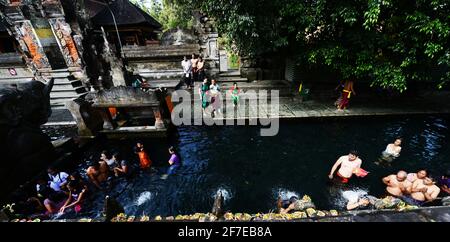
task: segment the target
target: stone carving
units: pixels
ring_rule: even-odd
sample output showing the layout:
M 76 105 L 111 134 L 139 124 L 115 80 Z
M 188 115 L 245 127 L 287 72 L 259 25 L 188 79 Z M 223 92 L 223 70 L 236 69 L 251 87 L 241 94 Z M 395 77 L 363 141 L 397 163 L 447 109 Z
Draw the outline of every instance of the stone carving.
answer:
M 24 83 L 20 83 L 15 86 L 0 86 L 0 153 L 2 156 L 2 169 L 0 169 L 0 186 L 2 186 L 0 197 L 10 191 L 15 187 L 38 173 L 55 159 L 55 151 L 49 137 L 41 131 L 40 125 L 46 123 L 51 113 L 50 102 L 50 92 L 53 86 L 53 78 L 47 84 L 37 81 L 32 81 Z
M 109 105 L 116 104 L 114 105 L 127 104 L 152 104 L 159 105 L 158 97 L 155 91 L 151 91 L 145 92 L 140 89 L 132 87 L 126 86 L 118 86 L 106 90 L 102 90 L 96 93 L 90 93 L 86 96 L 86 100 L 93 103 L 95 105 Z
M 53 32 L 54 32 L 57 41 L 64 58 L 68 67 L 81 67 L 81 60 L 78 53 L 75 43 L 71 35 L 71 29 L 69 25 L 65 22 L 64 18 L 54 18 L 48 20 Z
M 36 34 L 30 21 L 26 21 L 20 22 L 15 26 L 17 36 L 16 37 L 21 45 L 22 49 L 27 51 L 30 58 L 31 58 L 32 66 L 38 69 L 50 67 L 49 62 L 39 41 Z

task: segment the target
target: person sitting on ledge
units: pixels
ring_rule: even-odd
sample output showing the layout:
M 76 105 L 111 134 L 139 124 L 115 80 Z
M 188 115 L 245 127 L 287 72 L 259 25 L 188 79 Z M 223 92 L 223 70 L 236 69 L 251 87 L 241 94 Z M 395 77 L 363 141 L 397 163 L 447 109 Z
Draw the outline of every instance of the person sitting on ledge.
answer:
M 353 174 L 354 174 L 360 169 L 362 162 L 362 161 L 358 156 L 358 152 L 356 151 L 350 151 L 348 155 L 341 156 L 335 163 L 332 168 L 329 174 L 329 179 L 333 179 L 333 174 L 340 165 L 340 169 L 336 173 L 342 183 L 348 183 Z
M 53 192 L 48 195 L 48 196 L 44 201 L 43 205 L 45 206 L 46 210 L 45 214 L 48 215 L 50 215 L 57 214 L 64 205 L 66 202 L 65 196 L 63 193 Z
M 102 189 L 101 185 L 102 183 L 107 181 L 109 173 L 109 168 L 105 161 L 101 161 L 97 162 L 89 162 L 89 166 L 86 171 L 86 173 L 89 179 L 97 188 Z
M 382 178 L 383 183 L 387 185 L 386 190 L 389 194 L 396 197 L 400 197 L 404 195 L 410 193 L 407 191 L 411 191 L 412 183 L 407 180 L 407 173 L 404 171 L 400 171 L 395 175 L 393 174 L 386 177 Z
M 438 196 L 440 192 L 440 187 L 436 186 L 434 180 L 430 177 L 426 177 L 422 180 L 423 179 L 417 179 L 413 184 L 411 189 L 410 190 L 410 194 L 402 197 L 400 198 L 407 203 L 412 205 L 421 206 L 425 204 L 426 203 L 434 201 Z
M 84 200 L 85 195 L 87 191 L 87 189 L 77 182 L 71 180 L 68 184 L 69 193 L 68 198 L 65 203 L 60 209 L 60 213 L 64 213 L 66 209 L 73 208 L 76 213 L 80 212 L 82 208 L 82 204 Z

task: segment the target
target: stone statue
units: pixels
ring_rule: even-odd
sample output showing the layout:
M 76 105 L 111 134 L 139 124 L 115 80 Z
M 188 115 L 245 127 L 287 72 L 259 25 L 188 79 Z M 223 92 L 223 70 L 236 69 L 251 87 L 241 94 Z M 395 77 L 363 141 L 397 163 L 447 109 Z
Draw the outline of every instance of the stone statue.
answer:
M 40 126 L 47 122 L 48 118 L 51 114 L 50 99 L 50 93 L 54 82 L 53 78 L 46 84 L 35 80 L 24 83 L 19 83 L 15 85 L 0 85 L 0 158 L 1 162 L 0 177 L 0 185 L 2 188 L 0 194 L 0 200 L 20 184 L 28 180 L 46 168 L 56 157 L 54 148 L 48 136 L 41 131 Z

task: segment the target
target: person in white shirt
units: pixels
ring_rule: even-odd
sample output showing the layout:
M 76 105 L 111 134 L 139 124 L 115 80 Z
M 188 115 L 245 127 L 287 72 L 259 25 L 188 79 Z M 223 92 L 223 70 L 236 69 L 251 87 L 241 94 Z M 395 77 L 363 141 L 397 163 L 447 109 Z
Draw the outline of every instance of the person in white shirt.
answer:
M 375 160 L 375 164 L 380 165 L 387 165 L 389 166 L 392 161 L 400 156 L 402 140 L 401 138 L 396 138 L 394 142 L 390 144 L 388 144 L 386 148 L 382 153 L 381 157 L 376 161 Z
M 397 138 L 393 143 L 387 145 L 387 146 L 384 152 L 383 150 L 383 155 L 386 156 L 398 157 L 400 156 L 401 148 L 402 139 L 401 138 Z
M 183 78 L 184 82 L 188 87 L 189 90 L 191 88 L 192 70 L 192 64 L 191 60 L 188 59 L 187 56 L 184 56 L 184 58 L 182 62 L 181 63 L 183 70 Z
M 52 167 L 49 167 L 47 170 L 49 178 L 50 178 L 50 189 L 51 187 L 54 191 L 59 192 L 64 189 L 68 181 L 68 179 L 69 175 L 67 173 L 63 172 L 59 172 L 56 168 Z

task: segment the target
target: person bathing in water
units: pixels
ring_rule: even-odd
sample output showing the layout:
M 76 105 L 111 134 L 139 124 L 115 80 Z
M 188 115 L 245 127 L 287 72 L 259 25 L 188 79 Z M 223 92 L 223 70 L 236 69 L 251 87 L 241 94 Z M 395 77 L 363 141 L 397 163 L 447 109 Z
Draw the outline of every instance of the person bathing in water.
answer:
M 420 170 L 416 173 L 409 173 L 407 176 L 407 180 L 412 183 L 414 183 L 417 179 L 418 181 L 418 179 L 423 181 L 423 179 L 425 179 L 427 177 L 428 173 L 425 169 L 422 169 Z
M 98 189 L 102 189 L 101 184 L 107 181 L 109 172 L 109 167 L 106 163 L 105 161 L 100 161 L 98 162 L 91 162 L 89 163 L 89 167 L 87 168 L 86 173 L 89 179 Z
M 169 153 L 171 156 L 168 162 L 170 166 L 168 169 L 167 173 L 160 178 L 165 179 L 170 175 L 174 175 L 178 169 L 181 165 L 181 160 L 174 147 L 173 146 L 168 149 Z
M 130 171 L 129 167 L 128 162 L 121 157 L 120 153 L 116 152 L 117 153 L 114 153 L 112 157 L 115 163 L 115 168 L 114 166 L 113 171 L 116 177 L 122 176 L 126 176 L 130 175 Z
M 394 142 L 390 144 L 389 143 L 384 151 L 383 151 L 381 156 L 378 161 L 374 162 L 379 165 L 384 162 L 392 162 L 394 159 L 399 157 L 400 156 L 402 140 L 401 138 L 396 138 Z
M 343 183 L 348 183 L 350 178 L 354 175 L 353 174 L 360 176 L 360 172 L 364 170 L 361 169 L 362 160 L 358 157 L 358 152 L 356 151 L 349 151 L 351 152 L 347 155 L 341 156 L 335 163 L 332 168 L 328 176 L 330 180 L 334 178 L 334 174 L 338 167 L 340 166 L 340 167 L 336 174 L 339 178 L 339 180 Z
M 412 187 L 412 183 L 407 180 L 407 173 L 404 171 L 400 171 L 395 175 L 393 174 L 386 177 L 382 178 L 383 183 L 387 185 L 386 190 L 390 195 L 397 197 L 401 197 L 407 194 L 408 194 Z
M 417 179 L 413 184 L 409 195 L 404 196 L 400 198 L 411 205 L 421 206 L 428 202 L 431 202 L 435 200 L 438 196 L 440 192 L 440 187 L 436 186 L 434 180 L 430 177 L 426 177 L 423 179 Z
M 150 168 L 152 164 L 152 162 L 149 157 L 147 153 L 144 149 L 144 146 L 142 142 L 138 142 L 136 145 L 135 149 L 135 153 L 138 155 L 141 169 L 144 170 L 146 170 Z

